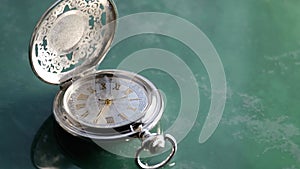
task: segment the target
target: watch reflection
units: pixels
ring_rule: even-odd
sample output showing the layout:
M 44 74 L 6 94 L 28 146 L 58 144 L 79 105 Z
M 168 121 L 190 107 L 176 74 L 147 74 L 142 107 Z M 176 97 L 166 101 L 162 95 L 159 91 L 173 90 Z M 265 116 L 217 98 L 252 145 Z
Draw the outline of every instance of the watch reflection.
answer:
M 36 135 L 32 144 L 31 151 L 31 159 L 34 166 L 39 169 L 61 169 L 59 168 L 65 169 L 92 168 L 90 169 L 100 168 L 135 168 L 133 160 L 128 158 L 118 156 L 110 153 L 102 149 L 93 142 L 89 140 L 76 137 L 68 133 L 61 128 L 56 122 L 52 114 L 42 125 Z M 119 160 L 116 164 L 115 160 Z

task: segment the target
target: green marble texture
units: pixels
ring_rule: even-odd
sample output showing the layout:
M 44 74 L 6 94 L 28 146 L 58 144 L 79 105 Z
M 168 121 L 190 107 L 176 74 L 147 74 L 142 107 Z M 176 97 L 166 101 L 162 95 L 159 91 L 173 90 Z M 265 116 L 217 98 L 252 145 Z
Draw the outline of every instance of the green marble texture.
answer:
M 300 163 L 300 49 L 300 0 L 159 0 L 115 0 L 120 17 L 139 12 L 158 12 L 167 13 L 181 17 L 195 25 L 206 34 L 218 52 L 223 64 L 226 76 L 228 89 L 226 105 L 222 119 L 217 129 L 209 140 L 202 144 L 197 141 L 207 115 L 210 103 L 210 84 L 208 75 L 202 63 L 190 49 L 174 39 L 167 37 L 153 34 L 134 36 L 115 46 L 108 54 L 99 69 L 116 68 L 123 58 L 135 51 L 148 48 L 159 48 L 167 50 L 182 58 L 190 68 L 194 74 L 199 87 L 201 102 L 196 123 L 186 137 L 179 144 L 177 153 L 170 165 L 163 168 L 182 169 L 300 169 Z M 94 145 L 69 135 L 59 128 L 52 117 L 52 105 L 54 97 L 59 87 L 43 83 L 33 73 L 30 66 L 28 56 L 28 47 L 31 34 L 36 23 L 45 10 L 56 1 L 26 0 L 1 0 L 0 9 L 0 75 L 1 79 L 0 90 L 0 131 L 2 135 L 0 141 L 0 168 L 7 169 L 56 168 L 70 169 L 81 168 L 93 169 L 98 168 L 137 168 L 133 159 L 114 155 Z M 164 128 L 168 128 L 175 121 L 181 99 L 179 89 L 173 78 L 164 72 L 156 70 L 146 70 L 140 73 L 156 84 L 164 93 L 168 103 L 160 124 Z

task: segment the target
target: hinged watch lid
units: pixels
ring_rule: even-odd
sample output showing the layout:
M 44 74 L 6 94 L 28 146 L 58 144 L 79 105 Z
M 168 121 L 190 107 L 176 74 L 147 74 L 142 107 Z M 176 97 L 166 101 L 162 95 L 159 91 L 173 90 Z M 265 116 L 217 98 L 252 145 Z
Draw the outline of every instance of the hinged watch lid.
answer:
M 117 16 L 115 6 L 112 1 L 108 0 L 60 0 L 46 11 L 37 24 L 33 33 L 30 44 L 29 51 L 30 60 L 32 68 L 37 76 L 47 83 L 56 84 L 60 84 L 70 79 L 79 74 L 95 67 L 101 62 L 111 44 L 115 31 L 116 23 L 115 21 Z

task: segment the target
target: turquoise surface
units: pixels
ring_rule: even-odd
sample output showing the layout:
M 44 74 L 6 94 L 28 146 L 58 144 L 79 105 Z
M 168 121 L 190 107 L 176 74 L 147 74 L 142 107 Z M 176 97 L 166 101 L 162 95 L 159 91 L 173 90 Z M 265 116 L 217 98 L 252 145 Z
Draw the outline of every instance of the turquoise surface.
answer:
M 226 105 L 220 124 L 212 136 L 203 144 L 199 144 L 199 135 L 209 110 L 211 93 L 209 77 L 203 64 L 192 50 L 183 44 L 172 38 L 160 35 L 150 34 L 140 35 L 128 38 L 112 48 L 98 69 L 116 68 L 125 57 L 136 51 L 148 48 L 159 48 L 172 52 L 181 58 L 189 67 L 194 74 L 199 87 L 201 102 L 196 122 L 190 132 L 178 145 L 178 151 L 171 164 L 164 168 L 183 169 L 188 168 L 203 169 L 300 169 L 300 107 L 299 103 L 300 79 L 300 0 L 259 0 L 245 1 L 229 0 L 225 1 L 219 0 L 153 0 L 125 1 L 117 0 L 116 3 L 120 17 L 139 12 L 161 12 L 178 16 L 192 23 L 205 33 L 216 49 L 224 66 L 227 82 L 227 96 Z M 91 143 L 72 137 L 59 128 L 52 117 L 52 105 L 54 97 L 59 87 L 43 83 L 33 73 L 29 64 L 28 53 L 28 47 L 31 34 L 36 23 L 45 10 L 56 1 L 20 0 L 2 0 L 0 7 L 0 58 L 1 89 L 0 102 L 0 131 L 2 135 L 0 143 L 0 169 L 26 168 L 137 168 L 133 159 L 112 154 Z M 181 101 L 179 87 L 171 76 L 165 72 L 153 69 L 140 72 L 158 86 L 163 92 L 167 101 L 166 109 L 159 126 L 165 129 L 173 124 L 180 109 Z M 188 84 L 190 77 L 185 77 Z

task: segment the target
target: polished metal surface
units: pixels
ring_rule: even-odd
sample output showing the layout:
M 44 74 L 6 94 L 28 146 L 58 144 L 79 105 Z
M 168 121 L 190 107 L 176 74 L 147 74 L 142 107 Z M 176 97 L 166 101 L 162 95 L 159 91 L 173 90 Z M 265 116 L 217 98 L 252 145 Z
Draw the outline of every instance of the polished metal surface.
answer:
M 55 84 L 60 84 L 99 64 L 104 57 L 112 41 L 115 30 L 115 22 L 117 15 L 115 6 L 112 1 L 108 0 L 84 1 L 86 0 L 63 0 L 59 1 L 46 11 L 37 24 L 32 36 L 30 46 L 30 59 L 32 68 L 38 77 L 48 83 Z
M 140 75 L 130 72 L 119 70 L 100 70 L 78 80 L 73 83 L 68 87 L 60 90 L 55 99 L 53 107 L 56 121 L 58 122 L 60 126 L 70 133 L 76 136 L 86 137 L 91 139 L 104 140 L 125 139 L 129 137 L 134 136 L 139 133 L 138 129 L 139 125 L 143 125 L 143 129 L 150 130 L 157 124 L 160 119 L 162 115 L 164 106 L 163 101 L 159 92 L 153 84 L 148 80 Z M 105 74 L 109 74 L 113 76 L 124 76 L 129 79 L 136 81 L 141 84 L 143 84 L 143 86 L 147 92 L 149 100 L 149 104 L 143 115 L 140 119 L 136 119 L 134 123 L 120 128 L 100 128 L 96 125 L 94 126 L 86 125 L 77 121 L 74 117 L 70 115 L 63 101 L 66 94 L 67 89 L 72 89 L 73 86 L 82 85 L 82 83 L 88 79 L 95 78 L 95 82 L 97 80 L 97 76 Z
M 130 72 L 119 70 L 105 70 L 95 71 L 97 66 L 103 59 L 111 43 L 114 36 L 116 25 L 116 8 L 112 1 L 106 0 L 97 0 L 93 1 L 81 0 L 63 0 L 58 2 L 48 9 L 37 24 L 32 36 L 29 50 L 31 67 L 37 76 L 44 81 L 51 84 L 59 84 L 61 88 L 54 100 L 53 109 L 55 119 L 61 127 L 72 135 L 90 139 L 101 140 L 108 140 L 127 139 L 133 137 L 139 137 L 141 127 L 145 130 L 151 130 L 158 122 L 161 118 L 164 108 L 164 104 L 158 89 L 148 80 L 140 75 Z M 82 86 L 88 81 L 92 81 L 91 88 L 103 75 L 112 77 L 112 79 L 121 76 L 129 80 L 133 83 L 139 84 L 141 88 L 146 91 L 145 96 L 147 99 L 146 107 L 133 117 L 128 118 L 124 116 L 128 121 L 124 120 L 119 124 L 112 125 L 109 123 L 114 123 L 113 116 L 109 116 L 110 120 L 100 125 L 97 124 L 106 107 L 110 107 L 113 103 L 114 97 L 110 96 L 106 98 L 104 107 L 99 109 L 99 99 L 92 100 L 93 104 L 79 104 L 80 108 L 87 106 L 98 105 L 90 111 L 94 116 L 93 124 L 78 118 L 78 111 L 75 110 L 74 99 L 69 96 Z M 165 140 L 169 141 L 173 147 L 170 155 L 159 164 L 151 166 L 151 168 L 158 168 L 168 163 L 175 153 L 177 148 L 176 139 L 169 135 L 165 135 L 163 139 L 163 145 Z M 137 164 L 142 168 L 149 168 L 140 161 L 140 152 L 145 149 L 146 141 L 142 139 L 142 146 L 137 152 Z M 88 110 L 81 115 L 84 118 L 88 116 Z M 157 139 L 159 136 L 153 138 L 153 141 Z M 68 106 L 73 104 L 73 109 Z
M 164 166 L 172 159 L 175 154 L 177 150 L 177 144 L 176 140 L 173 136 L 169 134 L 151 133 L 149 130 L 145 129 L 141 126 L 139 128 L 139 137 L 141 141 L 141 145 L 139 149 L 137 151 L 135 155 L 135 161 L 137 165 L 141 168 L 146 169 L 153 169 L 160 168 Z M 167 157 L 159 162 L 155 164 L 150 164 L 146 163 L 141 160 L 141 155 L 143 151 L 147 151 L 151 153 L 153 156 L 158 155 L 167 150 L 166 142 L 169 142 L 171 145 L 171 150 Z
M 89 25 L 87 21 L 89 19 L 85 14 L 78 10 L 72 10 L 64 13 L 55 21 L 48 35 L 49 44 L 49 48 L 51 49 L 55 49 L 58 55 L 68 54 L 69 53 L 73 50 L 78 47 L 85 33 L 89 27 Z
M 164 166 L 169 163 L 169 162 L 173 157 L 175 154 L 177 150 L 177 144 L 175 139 L 172 135 L 168 134 L 164 135 L 152 134 L 154 135 L 150 136 L 144 140 L 143 139 L 141 147 L 137 150 L 136 155 L 135 161 L 137 165 L 141 168 L 146 169 L 155 169 L 160 168 Z M 165 143 L 166 141 L 170 142 L 170 143 L 172 147 L 170 152 L 168 156 L 160 162 L 159 162 L 156 164 L 148 164 L 144 162 L 142 162 L 140 155 L 142 151 L 147 150 L 151 152 L 152 153 L 156 153 L 151 151 L 151 149 L 156 149 L 158 146 L 160 149 L 165 148 Z
M 204 144 L 198 141 L 201 132 L 210 108 L 212 93 L 221 91 L 212 91 L 210 82 L 211 76 L 205 69 L 209 68 L 196 55 L 190 45 L 186 45 L 172 36 L 170 38 L 159 34 L 153 35 L 145 34 L 125 39 L 112 48 L 100 65 L 99 69 L 107 69 L 116 68 L 134 52 L 149 48 L 158 48 L 172 53 L 184 62 L 194 73 L 190 76 L 180 76 L 157 70 L 146 70 L 140 73 L 156 85 L 160 90 L 165 102 L 165 110 L 159 124 L 162 130 L 167 131 L 177 139 L 178 151 L 169 164 L 162 168 L 167 169 L 300 169 L 300 112 L 299 96 L 300 86 L 300 17 L 300 0 L 281 1 L 259 0 L 244 1 L 230 0 L 191 0 L 187 1 L 179 0 L 160 0 L 156 1 L 142 0 L 115 0 L 120 18 L 136 15 L 141 12 L 157 12 L 175 16 L 187 20 L 206 35 L 218 52 L 225 70 L 228 88 L 226 105 L 221 122 L 212 136 Z M 0 148 L 0 169 L 43 169 L 48 168 L 71 169 L 94 169 L 98 168 L 111 169 L 137 169 L 133 159 L 111 153 L 96 145 L 89 143 L 83 143 L 82 139 L 70 135 L 57 125 L 52 112 L 53 96 L 58 92 L 59 86 L 46 85 L 33 74 L 28 61 L 28 44 L 31 34 L 36 22 L 43 13 L 55 0 L 46 1 L 36 0 L 1 0 L 0 11 L 0 35 L 1 39 L 0 52 L 1 57 L 0 68 L 1 79 L 0 112 L 0 130 L 2 134 Z M 200 108 L 189 133 L 181 141 L 176 133 L 183 130 L 169 130 L 174 124 L 183 128 L 188 126 L 190 121 L 184 121 L 181 126 L 176 122 L 179 117 L 178 113 L 186 101 L 188 107 L 193 107 L 195 102 L 188 102 L 177 85 L 182 82 L 183 86 L 187 86 L 193 82 L 193 76 L 196 80 L 197 88 L 200 92 Z M 154 21 L 149 21 L 149 16 L 127 28 L 129 32 L 134 27 L 140 28 L 144 23 L 158 30 L 160 25 L 169 21 L 158 18 Z M 181 30 L 183 38 L 191 34 L 188 28 L 179 26 L 177 22 L 170 26 Z M 114 146 L 117 151 L 127 146 L 122 145 Z M 190 92 L 188 96 L 196 96 L 196 92 Z M 135 146 L 140 146 L 139 140 L 135 140 Z M 205 50 L 199 53 L 206 56 Z M 144 60 L 144 65 L 148 64 L 148 60 Z M 201 46 L 200 42 L 192 45 Z M 128 71 L 132 67 L 123 68 Z M 118 26 L 121 30 L 125 27 Z M 130 152 L 135 153 L 136 149 Z

